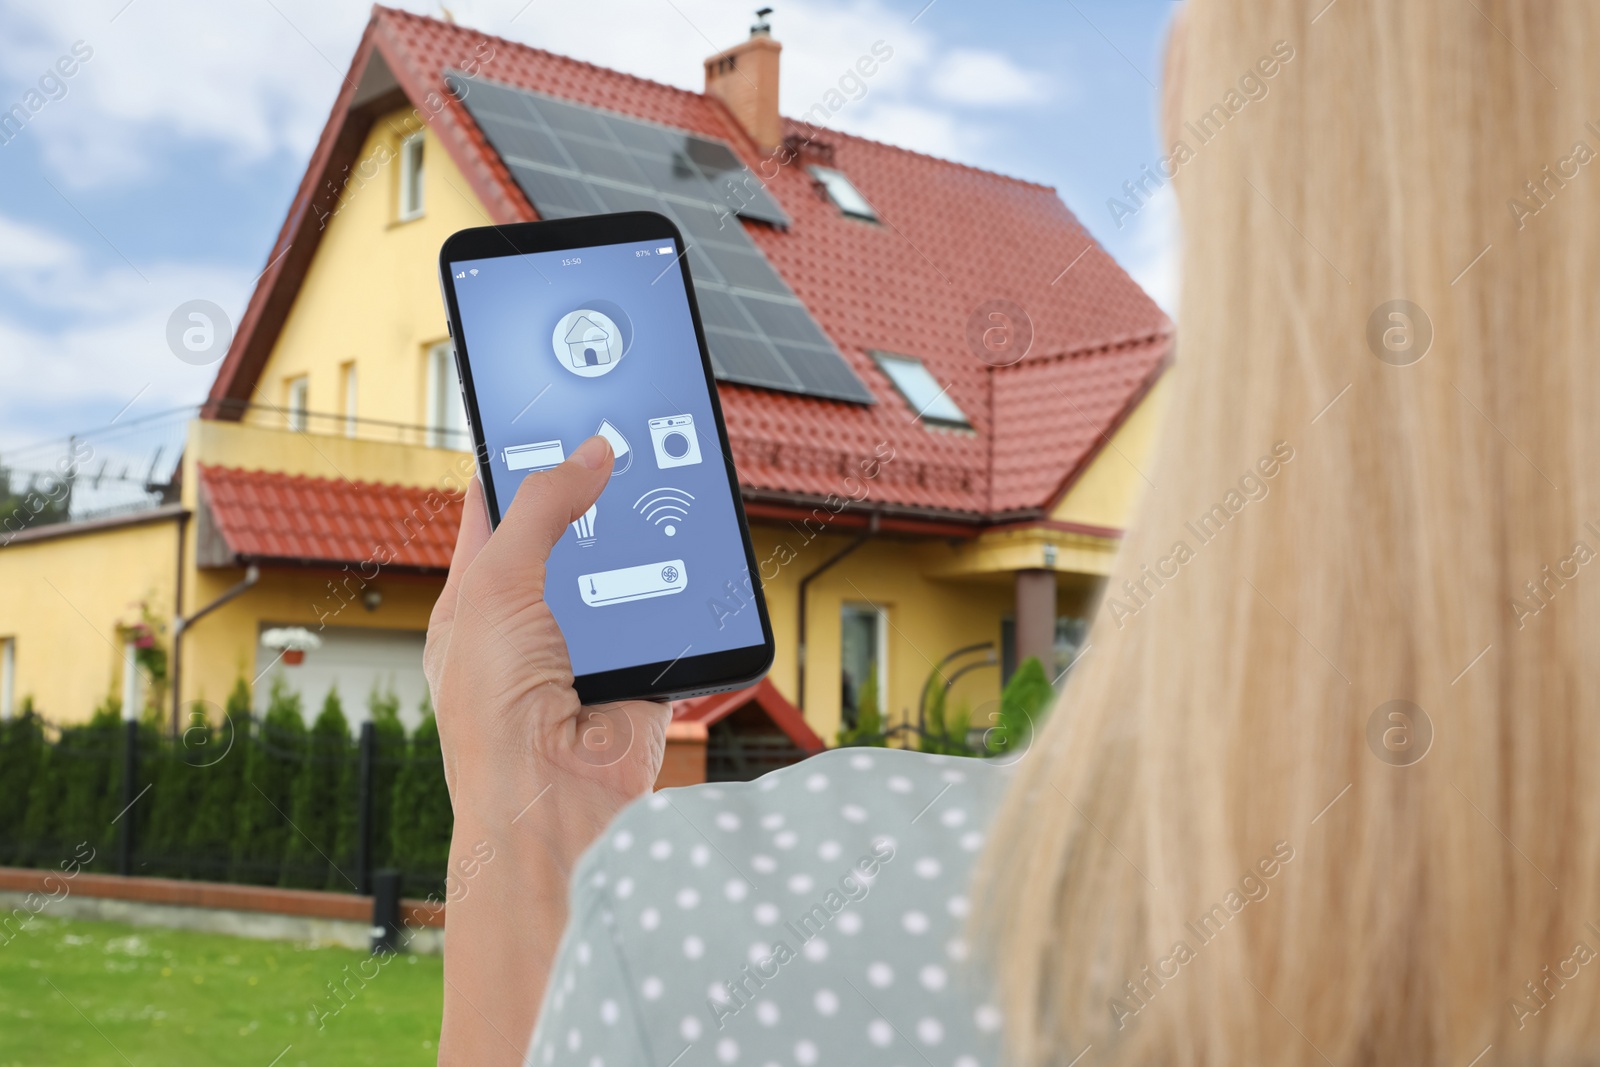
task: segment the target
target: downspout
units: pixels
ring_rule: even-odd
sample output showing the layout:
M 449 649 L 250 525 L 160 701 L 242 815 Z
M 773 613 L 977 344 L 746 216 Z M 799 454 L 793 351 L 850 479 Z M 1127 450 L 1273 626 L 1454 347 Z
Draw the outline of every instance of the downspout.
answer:
M 260 576 L 259 568 L 252 563 L 247 568 L 243 579 L 188 617 L 179 614 L 174 621 L 173 647 L 171 679 L 173 688 L 172 701 L 172 727 L 174 736 L 178 735 L 181 700 L 180 692 L 182 639 L 188 629 L 205 616 L 247 591 L 258 583 Z
M 853 553 L 879 531 L 879 516 L 876 511 L 870 514 L 868 527 L 857 537 L 802 578 L 798 587 L 798 629 L 796 706 L 803 712 L 805 708 L 805 687 L 807 656 L 807 594 L 810 583 L 838 563 Z
M 179 732 L 179 710 L 181 701 L 179 695 L 179 674 L 181 667 L 181 646 L 179 635 L 184 606 L 185 542 L 188 512 L 184 511 L 178 516 L 177 527 L 175 581 L 174 585 L 173 642 L 168 683 L 172 685 L 171 712 L 171 735 L 176 738 Z

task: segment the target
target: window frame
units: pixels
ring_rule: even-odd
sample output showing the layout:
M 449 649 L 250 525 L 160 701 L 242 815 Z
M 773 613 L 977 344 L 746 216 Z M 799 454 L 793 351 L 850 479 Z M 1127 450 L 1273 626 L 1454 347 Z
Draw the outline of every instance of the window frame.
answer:
M 425 405 L 424 420 L 426 444 L 431 447 L 463 451 L 472 449 L 470 427 L 465 406 L 465 398 L 456 373 L 453 341 L 447 338 L 428 345 L 425 350 L 424 368 L 425 380 Z M 447 396 L 455 396 L 460 421 L 458 426 L 452 426 L 443 408 Z
M 403 138 L 400 143 L 398 156 L 399 160 L 396 218 L 399 222 L 412 221 L 425 215 L 425 131 L 419 131 Z
M 358 437 L 358 410 L 359 388 L 356 360 L 348 360 L 341 364 L 341 378 L 343 398 L 343 412 L 344 434 L 348 439 Z
M 907 355 L 873 349 L 870 354 L 874 362 L 915 415 L 917 420 L 946 428 L 972 430 L 972 421 L 949 394 L 950 385 L 941 385 L 923 360 Z M 918 399 L 913 396 L 890 369 L 891 365 L 911 368 L 925 376 L 932 386 L 937 387 L 937 391 L 932 398 L 919 405 Z M 929 410 L 942 402 L 955 413 L 954 417 L 945 414 L 933 413 Z
M 836 168 L 810 164 L 807 168 L 813 179 L 823 187 L 829 199 L 844 216 L 878 224 L 882 219 L 873 205 L 843 171 Z M 846 200 L 858 201 L 860 206 L 854 206 Z
M 286 426 L 290 431 L 303 433 L 307 432 L 309 419 L 309 374 L 304 373 L 288 378 L 285 383 L 285 410 Z
M 839 652 L 840 656 L 839 670 L 842 678 L 845 670 L 844 655 L 844 618 L 847 613 L 872 617 L 874 627 L 873 672 L 876 678 L 881 726 L 886 729 L 889 721 L 888 674 L 888 641 L 889 621 L 887 608 L 869 601 L 843 599 L 839 602 L 840 622 Z M 853 722 L 847 721 L 846 708 L 841 698 L 840 710 L 840 722 L 849 729 L 858 725 L 859 720 Z

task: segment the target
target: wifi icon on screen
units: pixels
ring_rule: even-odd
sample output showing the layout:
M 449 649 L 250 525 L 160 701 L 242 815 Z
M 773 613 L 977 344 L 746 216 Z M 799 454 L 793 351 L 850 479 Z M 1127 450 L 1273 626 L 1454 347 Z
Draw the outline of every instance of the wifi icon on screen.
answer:
M 633 509 L 653 525 L 661 529 L 666 536 L 675 536 L 679 527 L 687 518 L 690 507 L 695 498 L 687 491 L 671 487 L 661 487 L 646 492 L 633 504 Z

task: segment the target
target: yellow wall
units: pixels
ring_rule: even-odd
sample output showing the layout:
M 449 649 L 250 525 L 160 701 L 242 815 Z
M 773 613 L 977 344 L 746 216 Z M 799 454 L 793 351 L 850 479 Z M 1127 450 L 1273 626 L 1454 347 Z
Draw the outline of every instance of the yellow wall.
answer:
M 1137 502 L 1147 488 L 1157 435 L 1169 397 L 1170 374 L 1163 374 L 1143 400 L 1118 429 L 1053 511 L 1053 519 L 1121 529 L 1131 520 Z
M 85 721 L 110 693 L 120 700 L 122 648 L 116 624 L 139 621 L 139 601 L 146 601 L 154 615 L 163 622 L 171 618 L 174 600 L 173 578 L 176 568 L 176 520 L 170 517 L 157 522 L 10 544 L 0 549 L 0 637 L 16 638 L 15 699 L 18 707 L 31 694 L 40 713 L 54 723 Z
M 445 239 L 458 229 L 490 223 L 463 176 L 432 134 L 427 134 L 424 151 L 424 213 L 413 221 L 397 222 L 399 142 L 415 118 L 408 107 L 377 121 L 362 148 L 357 169 L 378 167 L 376 176 L 357 189 L 352 182 L 337 213 L 331 216 L 311 266 L 259 380 L 253 401 L 282 408 L 290 378 L 309 376 L 308 411 L 346 415 L 343 365 L 353 361 L 357 377 L 357 416 L 416 426 L 427 424 L 425 366 L 427 347 L 447 339 L 446 320 L 437 273 L 438 252 Z M 282 417 L 271 411 L 253 413 L 252 419 L 281 425 Z M 312 426 L 326 432 L 334 429 L 331 420 Z

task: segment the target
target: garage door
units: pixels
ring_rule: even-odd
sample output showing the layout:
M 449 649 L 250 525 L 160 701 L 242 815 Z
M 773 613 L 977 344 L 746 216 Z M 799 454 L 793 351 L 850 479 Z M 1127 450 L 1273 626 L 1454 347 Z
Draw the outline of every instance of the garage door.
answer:
M 283 663 L 278 652 L 261 644 L 258 634 L 254 703 L 257 714 L 264 712 L 274 681 L 279 678 L 301 695 L 308 723 L 315 718 L 329 690 L 337 686 L 345 715 L 353 726 L 369 718 L 367 704 L 374 687 L 382 691 L 393 690 L 400 699 L 400 717 L 409 730 L 419 721 L 427 689 L 421 663 L 426 634 L 417 631 L 346 627 L 331 627 L 318 632 L 322 647 L 306 652 L 303 662 L 293 666 Z M 262 623 L 261 632 L 284 623 Z

